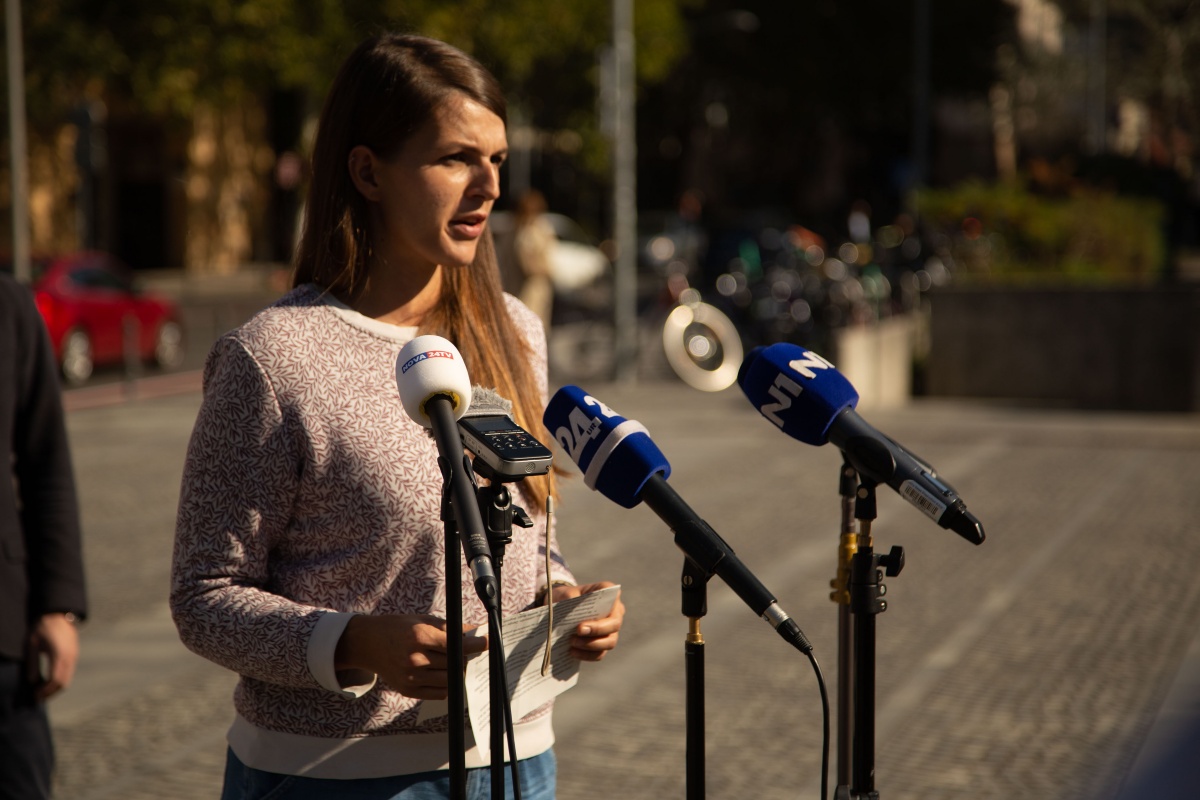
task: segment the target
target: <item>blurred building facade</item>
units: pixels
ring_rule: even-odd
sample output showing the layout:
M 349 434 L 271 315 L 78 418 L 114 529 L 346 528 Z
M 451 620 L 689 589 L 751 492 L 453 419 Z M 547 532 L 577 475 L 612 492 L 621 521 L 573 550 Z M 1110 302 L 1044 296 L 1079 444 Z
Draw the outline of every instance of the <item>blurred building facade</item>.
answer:
M 995 0 L 985 5 L 1006 29 L 964 44 L 947 39 L 971 4 L 923 0 L 931 18 L 928 153 L 923 176 L 914 172 L 922 160 L 908 128 L 920 75 L 913 49 L 921 45 L 907 5 L 861 16 L 859 4 L 812 6 L 762 0 L 735 3 L 710 0 L 689 10 L 692 52 L 677 67 L 677 76 L 641 96 L 638 151 L 639 207 L 668 209 L 685 189 L 702 189 L 710 208 L 781 205 L 810 225 L 846 218 L 845 208 L 864 196 L 883 218 L 917 180 L 941 186 L 972 176 L 1007 179 L 1037 162 L 1073 169 L 1083 157 L 1107 155 L 1169 171 L 1195 191 L 1195 132 L 1187 128 L 1188 98 L 1139 95 L 1119 74 L 1131 18 L 1080 14 L 1079 8 L 1106 9 L 1106 2 L 1062 3 L 1045 0 Z M 186 121 L 170 121 L 112 97 L 90 96 L 53 128 L 29 136 L 31 225 L 35 251 L 93 247 L 113 251 L 137 269 L 174 268 L 227 273 L 248 262 L 288 262 L 303 201 L 304 130 L 316 101 L 302 92 L 278 90 L 197 105 Z M 582 148 L 580 134 L 565 148 L 562 134 L 538 135 L 537 120 L 514 119 L 514 186 L 541 185 L 550 196 L 597 196 L 605 186 L 583 187 L 585 170 L 565 166 Z M 1161 86 L 1175 86 L 1186 76 L 1188 42 L 1172 37 L 1168 19 L 1144 38 L 1164 37 Z M 0 249 L 9 247 L 7 165 L 0 179 Z M 956 71 L 991 77 L 970 87 L 950 84 Z M 586 221 L 593 211 L 551 204 Z M 748 14 L 758 23 L 733 25 Z

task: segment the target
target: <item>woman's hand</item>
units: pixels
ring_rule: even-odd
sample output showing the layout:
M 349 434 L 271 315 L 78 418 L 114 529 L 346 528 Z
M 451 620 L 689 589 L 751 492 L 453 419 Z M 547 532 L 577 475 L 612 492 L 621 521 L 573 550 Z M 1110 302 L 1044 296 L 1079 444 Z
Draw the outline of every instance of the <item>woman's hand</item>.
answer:
M 608 616 L 580 623 L 572 640 L 571 651 L 576 658 L 585 661 L 599 661 L 616 646 L 623 620 L 625 609 L 619 594 Z M 553 590 L 553 598 L 555 602 L 576 597 L 617 585 L 609 581 L 605 581 L 579 586 L 556 585 Z
M 409 697 L 438 700 L 447 698 L 449 686 L 446 621 L 429 615 L 356 615 L 348 622 L 335 651 L 335 666 L 337 670 L 359 669 L 375 673 L 391 688 Z M 463 637 L 464 657 L 487 649 L 486 637 Z M 471 628 L 464 625 L 464 633 Z

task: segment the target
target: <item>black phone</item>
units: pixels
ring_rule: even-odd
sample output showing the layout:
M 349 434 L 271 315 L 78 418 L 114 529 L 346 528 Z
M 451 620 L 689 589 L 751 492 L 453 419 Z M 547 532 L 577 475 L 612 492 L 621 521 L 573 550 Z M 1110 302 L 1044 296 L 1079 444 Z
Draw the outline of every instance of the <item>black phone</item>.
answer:
M 549 473 L 554 456 L 550 450 L 506 415 L 489 415 L 476 417 L 463 417 L 458 422 L 464 444 L 476 458 L 482 460 L 495 474 L 517 479 Z

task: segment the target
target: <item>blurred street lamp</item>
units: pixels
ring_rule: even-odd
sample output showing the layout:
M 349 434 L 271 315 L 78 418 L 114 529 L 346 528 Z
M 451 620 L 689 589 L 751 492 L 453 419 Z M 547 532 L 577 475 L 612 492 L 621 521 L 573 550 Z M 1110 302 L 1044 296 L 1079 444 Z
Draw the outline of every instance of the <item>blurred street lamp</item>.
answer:
M 614 285 L 615 379 L 629 382 L 636 377 L 637 364 L 636 273 L 637 268 L 636 139 L 633 13 L 632 0 L 612 0 L 612 44 L 610 96 L 611 128 L 613 140 L 613 238 L 616 250 Z

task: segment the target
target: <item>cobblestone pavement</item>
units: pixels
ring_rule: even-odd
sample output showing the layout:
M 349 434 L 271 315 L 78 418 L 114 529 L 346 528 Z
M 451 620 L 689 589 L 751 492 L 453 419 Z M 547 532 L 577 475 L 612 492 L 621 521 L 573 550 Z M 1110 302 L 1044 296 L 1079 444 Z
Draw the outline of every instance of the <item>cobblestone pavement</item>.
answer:
M 921 399 L 902 409 L 863 413 L 868 420 L 938 466 L 984 523 L 989 539 L 979 548 L 936 526 L 884 488 L 874 532 L 877 551 L 902 544 L 908 559 L 902 575 L 886 579 L 889 609 L 878 618 L 876 785 L 882 798 L 1118 798 L 1178 795 L 1150 794 L 1149 781 L 1175 773 L 1152 767 L 1156 758 L 1200 747 L 1194 693 L 1172 694 L 1200 663 L 1192 647 L 1200 618 L 1200 539 L 1192 532 L 1200 507 L 1200 419 L 1193 415 L 1090 414 Z M 200 399 L 184 375 L 171 384 L 148 382 L 120 397 L 74 394 L 69 421 L 81 493 L 93 614 L 83 633 L 83 658 L 75 686 L 50 705 L 59 751 L 59 798 L 216 798 L 219 792 L 233 677 L 182 649 L 164 608 L 173 523 L 184 446 Z M 621 581 L 629 612 L 620 647 L 604 663 L 586 666 L 579 685 L 562 697 L 555 714 L 563 800 L 683 797 L 685 787 L 683 642 L 688 626 L 679 609 L 680 553 L 667 529 L 648 508 L 624 509 L 569 479 L 559 514 L 564 547 L 580 578 Z M 671 484 L 727 540 L 812 639 L 833 702 L 837 688 L 836 607 L 827 599 L 839 543 L 838 453 L 788 440 L 754 412 L 736 389 L 709 396 L 669 381 L 632 386 L 592 385 L 587 388 L 624 415 L 644 422 L 673 465 Z M 714 798 L 815 798 L 819 795 L 822 707 L 811 667 L 714 578 L 703 628 L 706 645 L 707 796 Z

